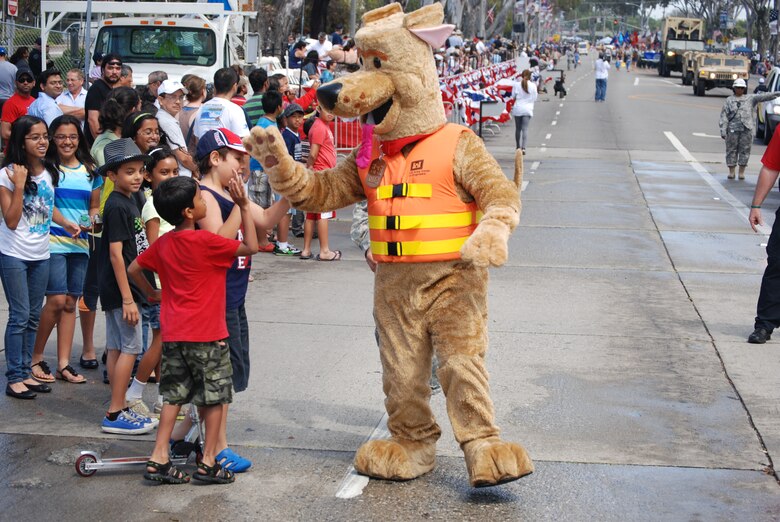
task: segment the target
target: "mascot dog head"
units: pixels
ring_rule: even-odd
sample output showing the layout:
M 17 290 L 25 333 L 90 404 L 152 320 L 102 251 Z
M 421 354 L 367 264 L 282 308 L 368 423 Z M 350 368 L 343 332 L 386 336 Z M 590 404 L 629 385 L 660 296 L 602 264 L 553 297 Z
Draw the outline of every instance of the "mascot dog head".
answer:
M 319 101 L 326 109 L 339 116 L 347 118 L 361 117 L 364 123 L 375 125 L 374 132 L 380 140 L 390 140 L 434 132 L 446 123 L 435 63 L 431 47 L 439 48 L 455 27 L 451 25 L 443 25 L 443 8 L 439 2 L 405 15 L 400 4 L 394 3 L 365 13 L 362 19 L 363 25 L 355 34 L 356 45 L 362 64 L 360 71 L 326 84 L 317 91 Z

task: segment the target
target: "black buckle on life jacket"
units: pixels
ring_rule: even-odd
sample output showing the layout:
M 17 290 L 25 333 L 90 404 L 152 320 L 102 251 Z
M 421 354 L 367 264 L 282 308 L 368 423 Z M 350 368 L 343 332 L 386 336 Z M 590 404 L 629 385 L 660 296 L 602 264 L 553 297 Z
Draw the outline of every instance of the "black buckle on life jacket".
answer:
M 400 216 L 387 216 L 386 219 L 386 229 L 389 230 L 399 230 L 400 228 Z
M 389 242 L 387 243 L 388 255 L 391 256 L 401 256 L 402 254 L 401 255 L 402 246 L 400 242 Z
M 407 193 L 407 184 L 403 183 L 401 184 L 394 184 L 393 187 L 392 196 L 393 198 L 400 197 L 406 197 Z

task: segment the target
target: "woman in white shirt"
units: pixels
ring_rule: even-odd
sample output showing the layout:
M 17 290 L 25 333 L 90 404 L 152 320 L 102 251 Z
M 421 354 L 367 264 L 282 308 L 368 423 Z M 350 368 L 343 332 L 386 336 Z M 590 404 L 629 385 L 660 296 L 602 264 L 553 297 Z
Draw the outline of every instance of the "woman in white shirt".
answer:
M 533 115 L 534 104 L 537 98 L 537 87 L 531 80 L 531 71 L 527 69 L 521 73 L 521 81 L 513 83 L 512 96 L 515 102 L 512 108 L 511 113 L 515 121 L 515 133 L 516 149 L 522 149 L 523 155 L 525 152 L 529 123 Z

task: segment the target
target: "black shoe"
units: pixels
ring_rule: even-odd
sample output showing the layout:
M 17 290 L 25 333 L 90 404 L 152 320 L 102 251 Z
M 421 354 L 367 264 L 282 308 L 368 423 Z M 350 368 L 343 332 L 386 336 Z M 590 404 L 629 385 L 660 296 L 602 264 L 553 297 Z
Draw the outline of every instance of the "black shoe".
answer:
M 756 328 L 750 335 L 748 338 L 748 343 L 757 344 L 763 344 L 767 341 L 771 339 L 771 332 L 763 328 Z
M 82 368 L 87 369 L 97 369 L 99 366 L 97 359 L 85 359 L 81 356 L 79 364 Z
M 103 383 L 108 385 L 110 382 L 107 372 L 108 371 L 104 369 L 103 372 Z
M 29 384 L 25 383 L 26 387 L 33 392 L 40 393 L 49 393 L 53 390 L 49 385 L 41 383 L 42 384 Z
M 29 389 L 22 392 L 17 392 L 12 389 L 8 384 L 5 391 L 6 395 L 13 398 L 20 399 L 28 400 L 37 398 L 35 397 L 38 395 Z

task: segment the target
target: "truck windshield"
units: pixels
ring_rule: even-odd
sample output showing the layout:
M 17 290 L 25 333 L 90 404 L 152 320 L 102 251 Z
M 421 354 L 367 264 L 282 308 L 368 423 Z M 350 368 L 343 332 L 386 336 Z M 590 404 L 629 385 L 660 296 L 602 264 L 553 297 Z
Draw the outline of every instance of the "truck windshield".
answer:
M 682 50 L 704 50 L 705 42 L 697 40 L 668 40 L 667 45 L 667 49 Z
M 214 32 L 205 28 L 138 26 L 103 26 L 98 34 L 95 51 L 105 54 L 112 53 L 120 55 L 126 63 L 174 63 L 178 65 L 212 66 L 216 61 L 216 40 Z
M 703 61 L 703 65 L 708 66 L 718 66 L 722 64 L 722 63 L 721 59 L 717 58 L 707 58 L 705 57 Z
M 730 67 L 746 67 L 747 65 L 746 61 L 741 60 L 737 59 L 726 59 L 725 64 Z

